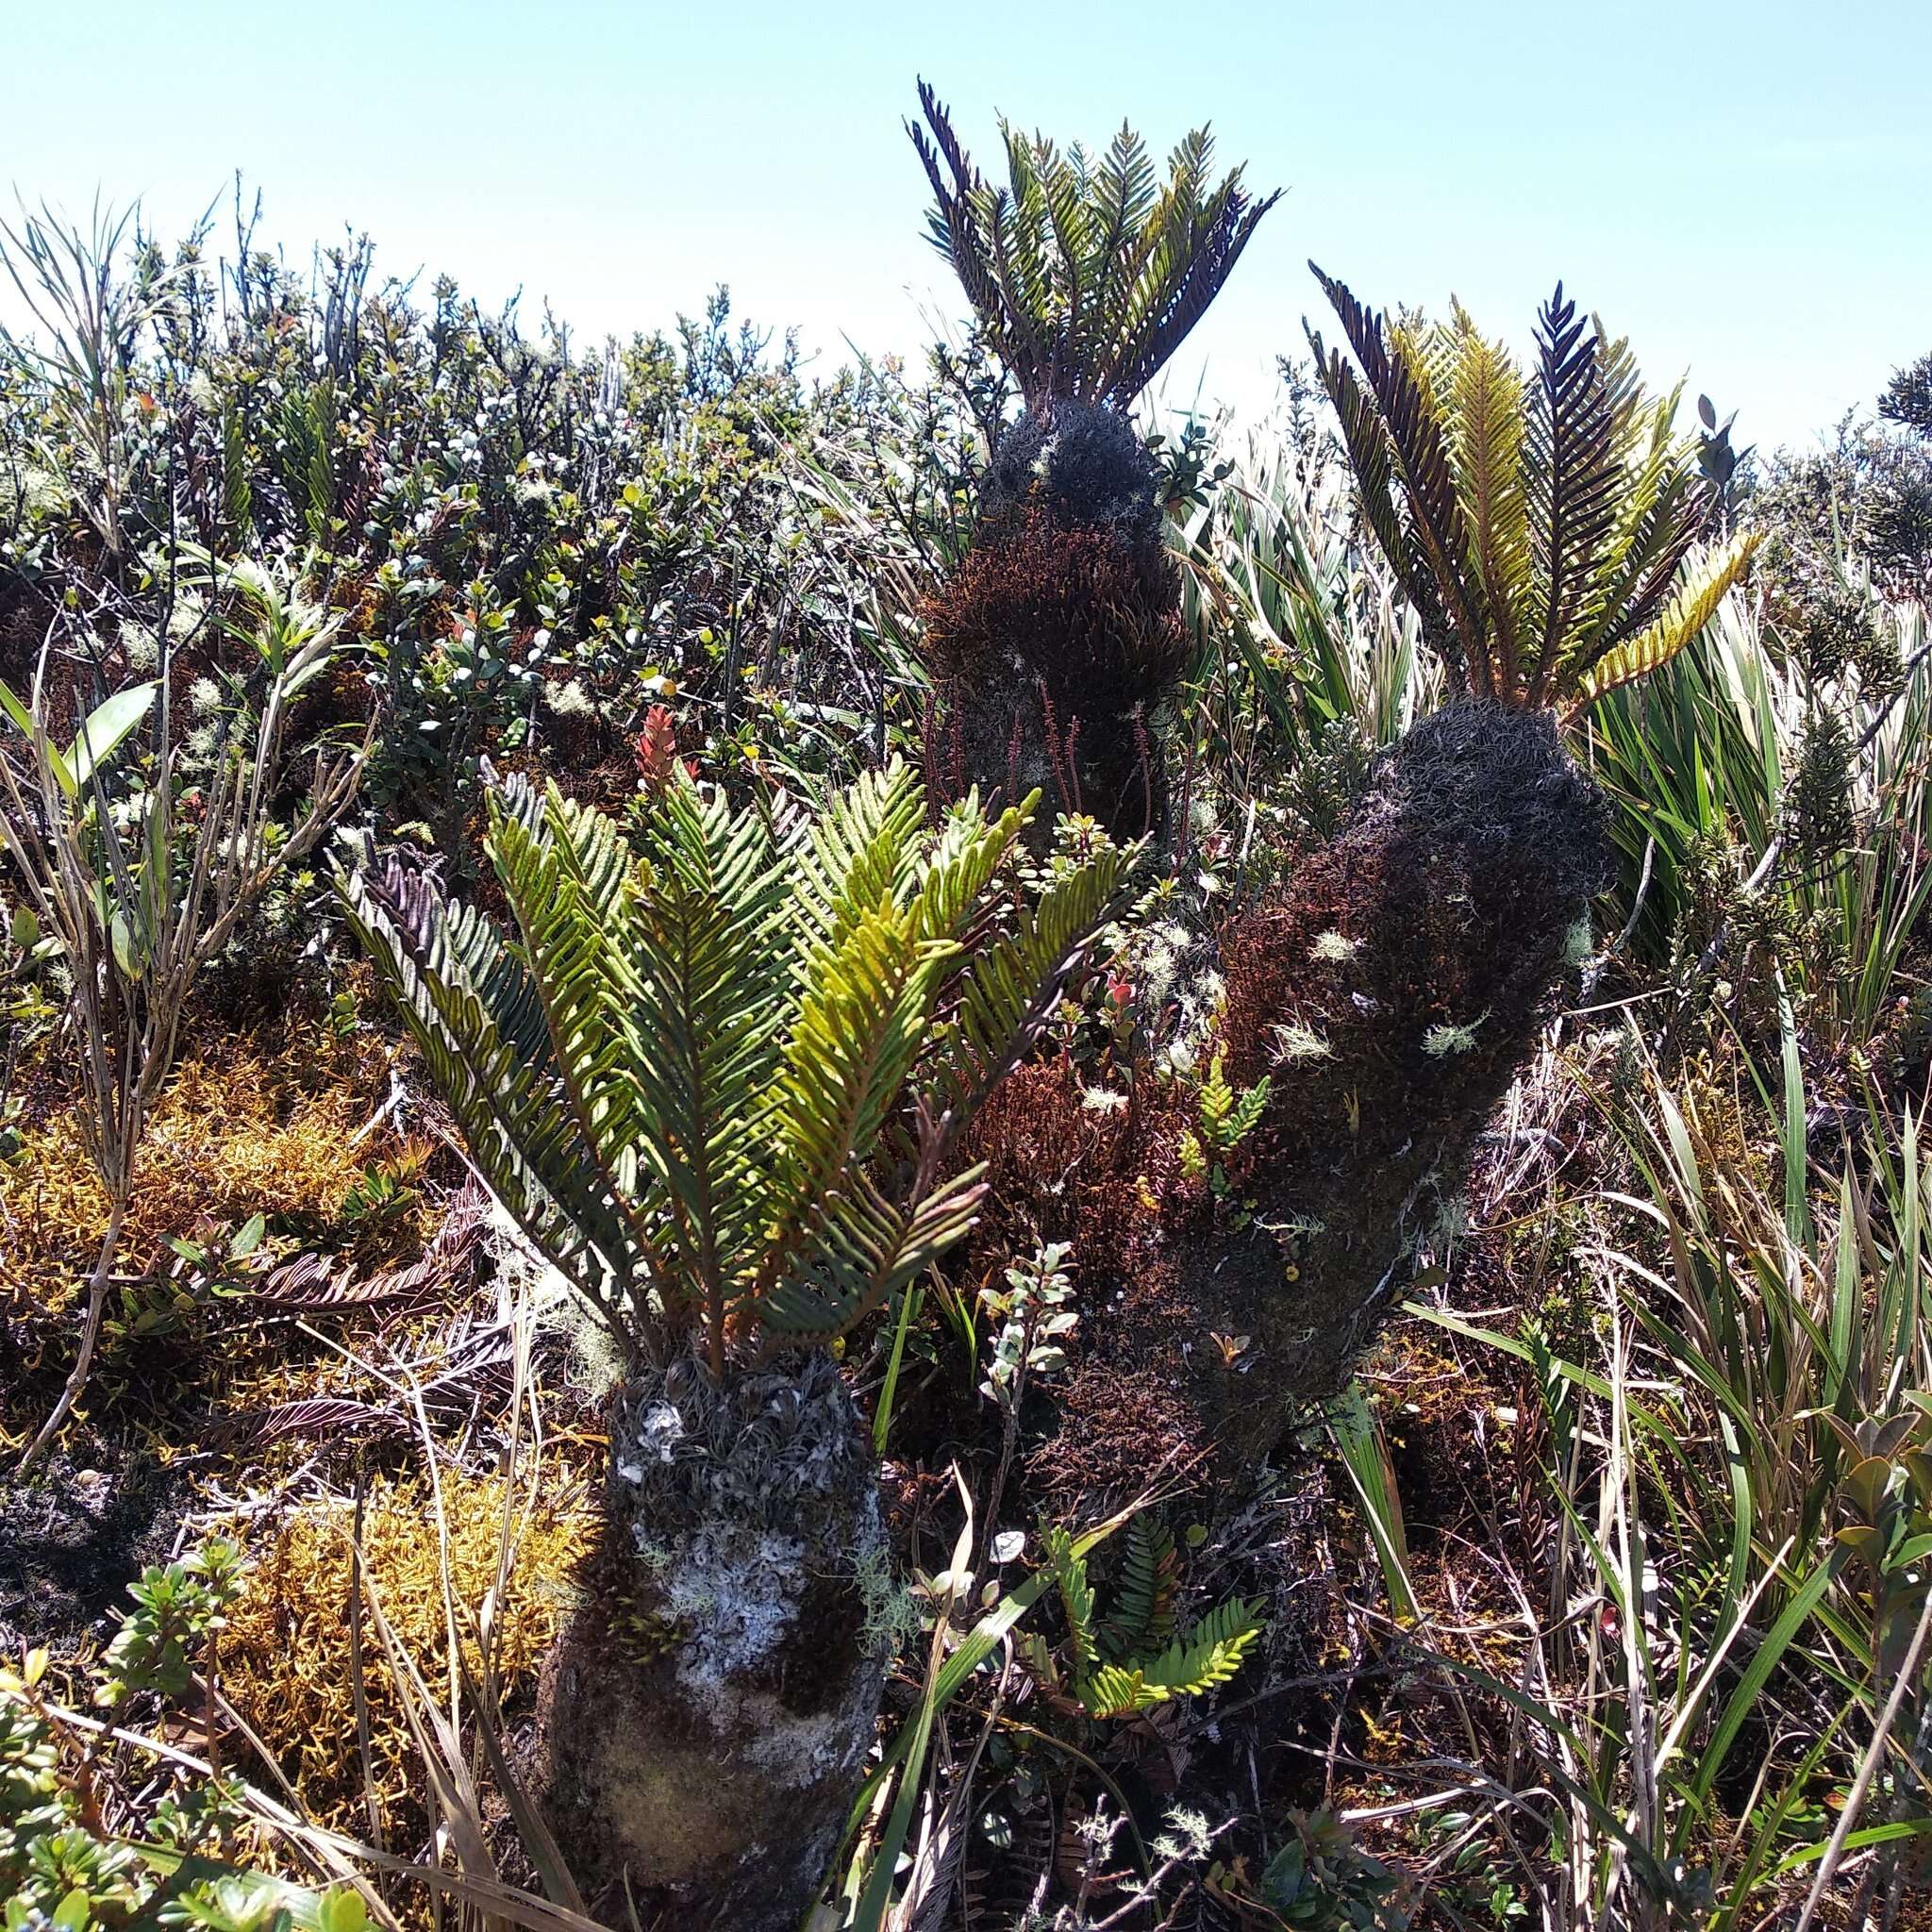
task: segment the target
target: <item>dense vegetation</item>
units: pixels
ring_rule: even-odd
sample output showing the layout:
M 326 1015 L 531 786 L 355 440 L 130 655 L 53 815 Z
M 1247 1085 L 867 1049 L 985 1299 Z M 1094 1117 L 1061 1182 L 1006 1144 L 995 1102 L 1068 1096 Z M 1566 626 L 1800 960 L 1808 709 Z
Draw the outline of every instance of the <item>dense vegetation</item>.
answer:
M 1193 134 L 1161 165 L 1130 132 L 1094 153 L 1010 131 L 988 177 L 928 91 L 913 138 L 971 319 L 923 371 L 863 365 L 816 386 L 719 291 L 701 321 L 601 346 L 375 277 L 359 243 L 291 275 L 239 216 L 231 246 L 29 215 L 0 237 L 32 327 L 0 339 L 0 1889 L 13 1927 L 421 1924 L 1005 1928 L 1909 1925 L 1924 1916 L 1932 1746 L 1932 1177 L 1921 1143 L 1931 1061 L 1931 363 L 1912 363 L 1818 455 L 1741 451 L 1701 398 L 1698 428 L 1558 287 L 1521 358 L 1462 311 L 1374 313 L 1335 276 L 1266 425 L 1156 421 L 1137 400 L 1279 212 Z

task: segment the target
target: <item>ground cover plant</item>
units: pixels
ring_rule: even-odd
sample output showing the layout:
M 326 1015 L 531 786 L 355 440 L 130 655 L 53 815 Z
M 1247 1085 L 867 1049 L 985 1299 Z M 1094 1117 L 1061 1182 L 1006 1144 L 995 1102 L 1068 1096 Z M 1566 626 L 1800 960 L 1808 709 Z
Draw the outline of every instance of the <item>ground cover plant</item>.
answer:
M 1258 427 L 1158 417 L 1143 392 L 1241 262 L 1291 217 L 1191 133 L 1160 163 L 1131 129 L 1092 149 L 1006 127 L 994 179 L 925 87 L 909 130 L 966 330 L 920 371 L 865 364 L 808 386 L 787 340 L 734 319 L 727 293 L 660 332 L 599 345 L 377 275 L 366 242 L 321 253 L 301 278 L 255 248 L 252 208 L 168 248 L 129 221 L 24 212 L 0 238 L 32 325 L 0 339 L 0 1887 L 9 1925 L 1023 1928 L 1912 1926 L 1927 1913 L 1932 1662 L 1932 1203 L 1925 363 L 1910 363 L 1821 457 L 1742 449 L 1714 407 L 1645 389 L 1637 355 L 1557 289 L 1515 350 L 1460 309 L 1373 311 L 1324 272 L 1282 328 L 1282 408 Z

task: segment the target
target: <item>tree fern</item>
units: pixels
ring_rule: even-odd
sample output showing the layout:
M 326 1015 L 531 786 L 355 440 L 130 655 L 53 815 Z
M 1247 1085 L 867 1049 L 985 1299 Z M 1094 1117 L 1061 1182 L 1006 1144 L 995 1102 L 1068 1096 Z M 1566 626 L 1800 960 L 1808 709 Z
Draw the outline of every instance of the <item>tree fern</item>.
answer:
M 1655 668 L 1691 639 L 1748 561 L 1757 539 L 1743 536 L 1713 551 L 1683 580 L 1688 558 L 1707 518 L 1707 492 L 1696 471 L 1696 439 L 1674 432 L 1678 395 L 1647 396 L 1626 342 L 1610 340 L 1558 290 L 1539 314 L 1536 362 L 1527 374 L 1455 305 L 1448 324 L 1379 317 L 1317 268 L 1356 360 L 1308 332 L 1324 384 L 1337 411 L 1364 515 L 1458 688 L 1517 707 L 1553 706 L 1572 716 L 1611 685 Z
M 950 1172 L 946 1152 L 979 1094 L 1023 1050 L 1118 901 L 1132 857 L 1104 841 L 1030 891 L 1013 874 L 1016 846 L 1035 801 L 990 819 L 970 797 L 929 834 L 918 783 L 899 763 L 858 782 L 817 819 L 770 824 L 678 774 L 647 808 L 635 843 L 605 816 L 512 779 L 492 791 L 488 849 L 515 925 L 512 937 L 444 893 L 433 868 L 414 873 L 394 860 L 338 874 L 343 898 L 487 1180 L 539 1249 L 599 1308 L 632 1351 L 659 1361 L 693 1328 L 715 1373 L 737 1348 L 834 1336 L 894 1294 L 970 1226 L 979 1193 L 976 1171 Z

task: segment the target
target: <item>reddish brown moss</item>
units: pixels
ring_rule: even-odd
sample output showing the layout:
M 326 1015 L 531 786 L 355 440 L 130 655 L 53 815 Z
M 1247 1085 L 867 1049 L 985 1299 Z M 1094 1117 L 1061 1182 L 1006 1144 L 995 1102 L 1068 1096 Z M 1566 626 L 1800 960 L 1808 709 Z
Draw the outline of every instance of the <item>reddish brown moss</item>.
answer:
M 1190 646 L 1180 615 L 1177 574 L 1160 543 L 1129 523 L 1068 525 L 1045 497 L 1038 495 L 984 517 L 975 542 L 924 608 L 927 654 L 942 696 L 937 741 L 951 755 L 931 776 L 943 791 L 971 785 L 1010 798 L 1039 789 L 1046 801 L 1038 830 L 1043 838 L 1057 812 L 1085 812 L 1123 838 L 1164 833 L 1167 801 L 1165 760 L 1150 713 L 1184 668 Z
M 931 662 L 941 677 L 973 681 L 1022 672 L 1044 685 L 1065 725 L 1076 717 L 1089 721 L 1118 716 L 1159 695 L 1183 670 L 1190 646 L 1180 621 L 1177 575 L 1162 548 L 1134 539 L 1116 525 L 1065 526 L 1044 502 L 1029 502 L 987 522 L 956 570 L 929 600 L 924 613 Z

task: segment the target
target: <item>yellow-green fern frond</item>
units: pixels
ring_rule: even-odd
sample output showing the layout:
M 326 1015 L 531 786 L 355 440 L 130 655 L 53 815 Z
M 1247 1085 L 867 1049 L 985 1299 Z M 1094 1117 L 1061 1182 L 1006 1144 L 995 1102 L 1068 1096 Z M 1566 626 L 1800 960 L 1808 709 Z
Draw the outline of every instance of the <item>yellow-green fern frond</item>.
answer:
M 1473 568 L 1481 579 L 1493 630 L 1498 689 L 1513 689 L 1521 658 L 1521 639 L 1530 590 L 1530 537 L 1523 477 L 1523 460 L 1527 421 L 1522 372 L 1501 344 L 1485 340 L 1460 309 L 1447 388 L 1450 456 L 1465 511 Z
M 1662 614 L 1644 629 L 1607 651 L 1582 678 L 1577 697 L 1563 717 L 1567 724 L 1607 691 L 1659 669 L 1701 634 L 1763 540 L 1760 532 L 1751 532 L 1735 538 L 1689 568 Z

